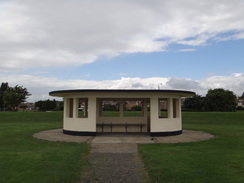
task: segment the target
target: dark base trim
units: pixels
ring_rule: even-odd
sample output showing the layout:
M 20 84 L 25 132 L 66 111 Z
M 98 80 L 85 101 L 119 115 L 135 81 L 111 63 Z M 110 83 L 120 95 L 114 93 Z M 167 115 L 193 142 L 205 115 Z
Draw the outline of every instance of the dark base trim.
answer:
M 80 131 L 74 131 L 64 130 L 63 128 L 63 133 L 68 135 L 79 136 L 96 136 L 96 132 L 92 132 Z
M 149 134 L 147 133 L 102 133 L 92 132 L 80 131 L 76 131 L 64 130 L 63 128 L 63 133 L 68 135 L 79 136 L 96 136 L 98 133 L 98 135 L 107 134 L 122 134 L 126 135 L 135 134 L 141 135 L 142 134 Z M 178 135 L 182 134 L 182 130 L 178 131 L 174 131 L 166 132 L 152 132 L 151 131 L 150 136 L 154 137 L 161 136 L 171 136 Z
M 135 136 L 133 135 L 137 136 L 146 135 L 151 135 L 149 133 L 145 132 L 97 132 L 96 134 L 100 136 L 105 135 L 111 135 L 111 136 L 115 135 L 119 135 L 130 136 L 130 135 Z
M 178 135 L 182 134 L 182 130 L 178 130 L 180 131 L 176 131 L 164 132 L 152 132 L 151 131 L 150 136 L 154 137 L 159 136 L 171 136 Z

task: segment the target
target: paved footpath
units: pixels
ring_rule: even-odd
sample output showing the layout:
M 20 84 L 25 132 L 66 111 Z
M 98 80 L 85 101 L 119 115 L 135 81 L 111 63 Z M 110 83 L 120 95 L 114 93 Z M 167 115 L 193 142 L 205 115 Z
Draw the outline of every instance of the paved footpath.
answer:
M 69 142 L 99 144 L 132 144 L 165 143 L 177 143 L 190 142 L 194 142 L 211 139 L 215 137 L 211 134 L 205 132 L 199 131 L 187 130 L 183 130 L 183 134 L 174 136 L 160 137 L 151 137 L 148 135 L 134 135 L 114 134 L 100 135 L 95 137 L 87 136 L 75 136 L 63 134 L 62 129 L 55 129 L 51 130 L 43 131 L 33 134 L 33 137 L 39 139 L 51 141 Z
M 96 144 L 92 143 L 91 146 L 91 151 L 88 157 L 88 162 L 84 168 L 82 173 L 81 181 L 76 183 L 142 183 L 146 182 L 147 177 L 142 164 L 141 160 L 137 151 L 137 144 Z
M 55 141 L 73 142 L 80 143 L 90 143 L 91 147 L 90 155 L 89 153 L 88 158 L 88 162 L 84 168 L 82 172 L 81 180 L 76 183 L 143 183 L 147 181 L 146 171 L 144 171 L 142 162 L 137 151 L 137 144 L 150 143 L 179 143 L 194 142 L 211 139 L 215 137 L 211 134 L 200 131 L 187 130 L 183 130 L 183 134 L 175 136 L 163 137 L 151 137 L 148 135 L 115 135 L 111 134 L 107 135 L 102 135 L 94 137 L 86 136 L 75 136 L 67 135 L 62 133 L 62 129 L 53 129 L 55 130 L 50 130 L 39 132 L 33 135 L 33 137 L 44 140 Z

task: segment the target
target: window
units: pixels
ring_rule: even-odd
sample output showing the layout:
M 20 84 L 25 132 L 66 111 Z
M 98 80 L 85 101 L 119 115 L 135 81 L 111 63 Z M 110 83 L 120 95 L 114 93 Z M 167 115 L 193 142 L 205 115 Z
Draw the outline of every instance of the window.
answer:
M 69 98 L 71 99 L 68 99 L 68 106 L 67 104 L 68 116 L 69 118 L 73 118 L 73 98 Z
M 143 102 L 140 100 L 126 100 L 125 102 L 124 100 L 123 112 L 123 116 L 128 117 L 132 117 L 143 116 Z
M 161 99 L 159 99 L 159 104 L 158 102 L 159 106 L 158 105 L 159 108 L 159 118 L 168 118 L 168 114 L 169 104 L 169 100 L 165 98 Z
M 78 118 L 87 118 L 88 116 L 88 99 L 86 98 L 79 98 L 78 101 Z
M 179 116 L 179 99 L 173 99 L 173 118 L 178 118 Z
M 100 116 L 113 117 L 119 117 L 120 115 L 120 101 L 118 100 L 101 100 L 100 106 L 101 104 L 100 111 Z

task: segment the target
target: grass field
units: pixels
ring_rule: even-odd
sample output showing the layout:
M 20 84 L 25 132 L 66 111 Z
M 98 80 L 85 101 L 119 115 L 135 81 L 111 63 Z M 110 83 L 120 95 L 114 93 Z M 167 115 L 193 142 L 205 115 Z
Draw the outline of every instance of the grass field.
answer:
M 224 183 L 240 183 L 244 182 L 244 112 L 222 113 L 216 113 L 212 112 L 206 113 L 189 113 L 185 112 L 183 115 L 183 127 L 186 129 L 202 130 L 214 134 L 215 138 L 211 140 L 199 142 L 175 144 L 157 144 L 139 145 L 139 151 L 142 156 L 147 169 L 151 182 L 156 183 L 164 182 L 167 183 L 215 183 L 219 182 Z
M 44 141 L 32 138 L 32 134 L 36 132 L 48 129 L 61 128 L 62 126 L 62 112 L 1 112 L 0 115 L 0 183 L 69 183 L 74 182 L 79 179 L 83 162 L 89 150 L 89 146 L 86 144 L 65 143 L 57 142 L 52 142 Z
M 215 183 L 219 182 L 224 183 L 244 183 L 244 112 L 223 113 L 205 112 L 200 113 L 194 112 L 183 112 L 183 125 L 185 129 L 191 129 L 209 132 L 215 135 L 214 139 L 206 141 L 190 143 L 172 144 L 151 144 L 139 145 L 139 151 L 142 156 L 150 178 L 152 183 L 160 182 L 171 183 Z M 79 179 L 80 173 L 87 154 L 90 147 L 86 144 L 65 143 L 57 142 L 48 142 L 32 138 L 32 134 L 36 132 L 48 129 L 62 128 L 62 112 L 0 112 L 0 183 L 69 183 L 74 182 Z

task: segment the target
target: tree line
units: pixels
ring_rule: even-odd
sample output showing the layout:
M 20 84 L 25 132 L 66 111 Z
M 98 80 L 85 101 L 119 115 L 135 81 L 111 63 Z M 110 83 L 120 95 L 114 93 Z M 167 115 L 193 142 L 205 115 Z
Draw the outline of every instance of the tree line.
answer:
M 27 90 L 27 89 L 22 86 L 17 85 L 13 87 L 9 86 L 7 82 L 3 83 L 1 83 L 0 92 L 0 111 L 7 110 L 12 111 L 16 111 L 20 103 L 25 102 L 26 102 L 27 97 L 31 95 Z
M 236 95 L 231 91 L 220 88 L 216 88 L 218 89 L 212 89 L 208 90 L 207 94 L 205 97 L 199 96 L 201 95 L 196 95 L 192 97 L 186 98 L 184 102 L 183 103 L 183 110 L 196 111 L 208 111 L 227 112 L 232 112 L 236 111 L 237 107 Z
M 0 92 L 0 111 L 17 111 L 20 104 L 26 102 L 26 99 L 31 95 L 25 87 L 17 85 L 13 87 L 9 86 L 10 85 L 6 82 L 2 82 L 4 83 L 1 83 Z M 63 110 L 63 102 L 61 101 L 51 100 L 47 99 L 49 100 L 42 100 L 35 102 L 35 110 L 48 111 L 59 110 Z
M 58 111 L 63 110 L 63 101 L 56 101 L 55 99 L 51 100 L 47 99 L 49 100 L 40 100 L 36 102 L 35 101 L 35 106 L 36 110 L 45 111 L 54 111 L 54 110 Z
M 236 95 L 231 91 L 220 88 L 212 89 L 208 90 L 207 95 L 204 97 L 197 95 L 187 98 L 184 100 L 182 109 L 190 111 L 223 111 L 221 112 L 232 111 L 230 112 L 236 111 L 237 104 Z M 31 94 L 27 90 L 27 89 L 22 86 L 17 85 L 13 87 L 9 86 L 7 82 L 1 84 L 0 91 L 0 111 L 6 111 L 4 110 L 12 111 L 16 111 L 20 103 L 26 102 L 26 100 Z M 34 103 L 37 110 L 46 111 L 59 110 L 63 110 L 63 101 L 49 100 L 40 100 Z M 244 93 L 242 97 L 244 100 Z

